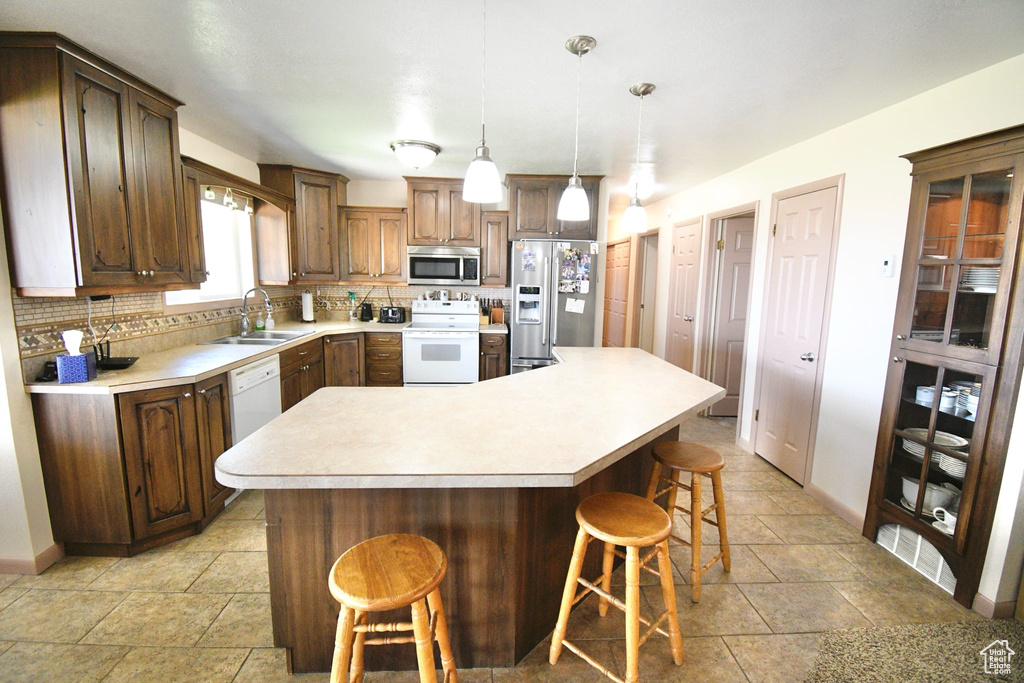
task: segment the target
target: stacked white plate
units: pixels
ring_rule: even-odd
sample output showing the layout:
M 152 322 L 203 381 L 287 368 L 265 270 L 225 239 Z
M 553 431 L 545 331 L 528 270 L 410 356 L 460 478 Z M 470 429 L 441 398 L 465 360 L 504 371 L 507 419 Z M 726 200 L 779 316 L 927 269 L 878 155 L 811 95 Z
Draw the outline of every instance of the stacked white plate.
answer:
M 957 406 L 973 414 L 977 412 L 978 405 L 980 400 L 979 396 L 973 395 L 969 389 L 961 389 L 957 401 Z
M 944 453 L 940 453 L 938 460 L 939 468 L 951 476 L 956 479 L 962 480 L 965 475 L 967 463 Z
M 956 450 L 958 450 L 968 446 L 969 441 L 953 434 L 947 433 L 942 431 L 936 430 L 933 441 L 937 445 Z M 917 462 L 922 462 L 925 451 L 925 446 L 909 439 L 903 438 L 903 449 L 913 457 Z M 904 431 L 913 436 L 925 440 L 927 437 L 927 428 L 909 428 Z
M 998 284 L 1000 275 L 1000 267 L 969 267 L 964 267 L 961 277 L 961 288 L 969 289 L 975 292 L 984 293 L 995 293 Z

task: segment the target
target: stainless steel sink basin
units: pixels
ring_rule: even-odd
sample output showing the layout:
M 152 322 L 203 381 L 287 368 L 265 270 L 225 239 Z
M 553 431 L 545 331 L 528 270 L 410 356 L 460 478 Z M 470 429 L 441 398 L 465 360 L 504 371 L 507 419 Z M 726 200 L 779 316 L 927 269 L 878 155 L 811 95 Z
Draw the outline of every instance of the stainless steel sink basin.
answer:
M 311 332 L 262 331 L 254 331 L 245 336 L 235 335 L 220 338 L 200 343 L 206 345 L 215 344 L 238 345 L 276 345 L 313 333 Z

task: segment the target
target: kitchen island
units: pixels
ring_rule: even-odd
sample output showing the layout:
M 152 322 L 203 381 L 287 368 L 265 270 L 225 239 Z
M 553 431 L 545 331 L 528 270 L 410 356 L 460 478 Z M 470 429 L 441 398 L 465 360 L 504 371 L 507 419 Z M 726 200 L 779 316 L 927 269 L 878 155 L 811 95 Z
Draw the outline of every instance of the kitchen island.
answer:
M 230 487 L 264 490 L 275 645 L 288 648 L 293 672 L 327 671 L 330 667 L 338 607 L 328 592 L 327 574 L 336 558 L 355 543 L 383 533 L 416 533 L 435 540 L 449 558 L 448 574 L 441 587 L 458 667 L 511 667 L 533 649 L 553 628 L 576 532 L 575 507 L 586 496 L 609 489 L 643 494 L 650 471 L 649 450 L 656 442 L 678 438 L 680 421 L 721 399 L 726 391 L 638 349 L 560 348 L 561 364 L 459 388 L 323 388 L 222 455 L 216 463 L 218 481 Z M 367 669 L 415 669 L 413 648 L 368 648 Z M 599 574 L 600 556 L 594 551 L 583 574 Z

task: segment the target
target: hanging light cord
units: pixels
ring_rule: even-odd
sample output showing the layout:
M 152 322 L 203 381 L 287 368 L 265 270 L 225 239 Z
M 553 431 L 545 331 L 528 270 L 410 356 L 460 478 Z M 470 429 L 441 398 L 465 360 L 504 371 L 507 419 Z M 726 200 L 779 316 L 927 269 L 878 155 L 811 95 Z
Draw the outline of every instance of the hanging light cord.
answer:
M 483 0 L 483 31 L 482 52 L 483 56 L 482 61 L 482 76 L 481 99 L 481 146 L 485 146 L 485 103 L 486 81 L 486 36 L 487 14 L 487 1 Z
M 577 176 L 579 141 L 579 124 L 580 102 L 581 72 L 582 74 L 582 60 L 583 52 L 578 53 L 578 72 L 576 100 L 575 142 L 573 177 Z
M 639 171 L 640 169 L 640 140 L 642 120 L 642 106 L 644 95 L 640 94 L 640 103 L 638 119 L 638 123 L 636 162 L 635 182 L 634 195 L 634 199 L 638 198 Z

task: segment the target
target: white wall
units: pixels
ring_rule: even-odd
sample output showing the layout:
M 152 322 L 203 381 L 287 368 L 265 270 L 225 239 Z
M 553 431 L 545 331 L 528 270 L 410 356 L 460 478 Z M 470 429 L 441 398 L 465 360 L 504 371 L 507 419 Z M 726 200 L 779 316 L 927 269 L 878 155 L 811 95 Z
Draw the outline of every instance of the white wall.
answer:
M 749 332 L 746 354 L 742 437 L 749 439 L 762 305 L 772 193 L 831 176 L 845 174 L 831 320 L 824 371 L 818 431 L 811 482 L 860 515 L 866 507 L 899 279 L 879 275 L 880 259 L 893 254 L 901 260 L 911 188 L 910 165 L 898 155 L 1024 123 L 1024 89 L 1014 86 L 1024 81 L 1024 53 L 797 144 L 647 207 L 650 225 L 661 228 L 655 353 L 664 357 L 669 281 L 671 223 L 760 200 L 756 231 Z M 1013 509 L 1000 505 L 998 524 L 1013 524 Z M 609 222 L 614 232 L 617 216 Z
M 256 183 L 260 180 L 257 163 L 220 146 L 185 129 L 179 127 L 180 153 L 211 165 L 219 169 L 241 177 Z

